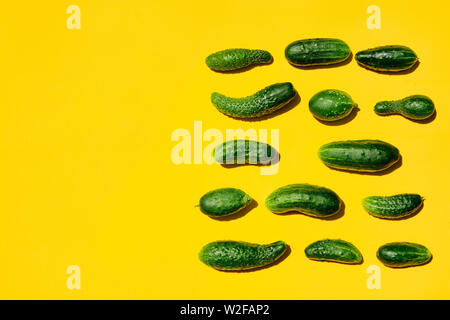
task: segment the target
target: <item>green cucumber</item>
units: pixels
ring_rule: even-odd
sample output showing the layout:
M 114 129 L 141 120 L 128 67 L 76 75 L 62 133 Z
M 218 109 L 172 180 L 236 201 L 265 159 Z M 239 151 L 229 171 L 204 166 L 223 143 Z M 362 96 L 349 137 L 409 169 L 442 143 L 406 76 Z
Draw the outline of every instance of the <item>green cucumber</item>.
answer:
M 222 188 L 211 191 L 207 193 L 201 197 L 199 206 L 202 212 L 209 216 L 216 217 L 221 217 L 230 215 L 235 213 L 241 210 L 247 206 L 252 200 L 250 196 L 241 190 L 234 188 Z
M 330 143 L 322 146 L 319 150 L 318 154 L 323 163 L 332 168 L 351 171 L 366 172 L 376 172 L 384 170 L 390 167 L 400 159 L 399 150 L 391 144 L 377 140 L 350 140 L 348 141 L 339 141 Z
M 295 41 L 287 46 L 285 50 L 285 56 L 290 63 L 296 66 L 305 66 L 326 65 L 338 63 L 347 60 L 351 53 L 349 46 L 343 41 L 338 39 L 324 38 L 315 38 L 313 39 L 307 39 Z
M 425 96 L 421 95 L 413 95 L 399 100 L 391 101 L 382 101 L 377 103 L 374 108 L 375 112 L 379 115 L 384 115 L 399 114 L 409 119 L 416 120 L 423 120 L 428 118 L 433 115 L 435 111 L 435 107 L 433 101 L 429 98 Z
M 229 140 L 215 147 L 213 151 L 213 157 L 217 163 L 230 165 L 241 164 L 268 165 L 277 162 L 279 155 L 275 149 L 266 143 L 249 140 Z
M 250 96 L 239 98 L 228 97 L 216 92 L 212 93 L 211 97 L 211 101 L 216 108 L 221 112 L 229 116 L 236 118 L 253 118 L 272 113 L 289 103 L 295 96 L 296 92 L 292 84 L 288 82 L 284 83 L 279 83 L 271 85 L 261 90 Z
M 228 270 L 232 271 L 249 270 L 266 266 L 275 262 L 285 253 L 288 247 L 283 241 L 279 241 L 269 244 L 263 245 L 237 241 L 218 241 L 207 244 L 203 247 L 199 254 L 199 259 L 204 263 L 209 266 L 219 270 Z
M 389 46 L 382 46 L 365 50 L 358 52 L 355 56 L 356 61 L 362 66 L 375 71 L 385 71 L 396 72 L 406 70 L 414 66 L 418 60 L 417 56 L 413 50 L 405 46 L 395 45 L 391 45 Z
M 306 184 L 292 184 L 280 188 L 271 193 L 266 200 L 266 207 L 271 211 L 275 213 L 283 213 L 292 211 L 296 211 L 310 216 L 319 217 L 329 217 L 339 212 L 342 206 L 342 202 L 336 193 L 329 189 L 322 187 Z
M 416 194 L 398 194 L 400 195 L 386 196 L 373 196 L 367 197 L 363 199 L 363 206 L 368 213 L 374 216 L 379 218 L 392 219 L 398 219 L 406 217 L 411 215 L 417 211 L 421 207 L 423 203 L 423 199 L 420 195 Z
M 382 246 L 378 249 L 377 254 L 378 259 L 385 265 L 389 267 L 396 268 L 408 267 L 422 265 L 430 261 L 432 256 L 431 252 L 424 246 L 419 244 L 406 242 L 392 242 L 394 243 L 389 243 Z
M 311 244 L 305 249 L 305 253 L 308 258 L 312 260 L 326 261 L 331 262 L 337 262 L 347 264 L 358 264 L 362 263 L 362 256 L 358 249 L 352 244 L 346 241 L 342 240 L 333 240 L 327 239 L 323 240 L 317 241 Z
M 210 55 L 206 58 L 206 62 L 207 66 L 213 70 L 220 71 L 230 71 L 239 69 L 253 65 L 258 64 L 267 64 L 272 62 L 273 58 L 271 54 L 267 51 L 263 50 L 259 50 L 243 49 L 238 48 L 236 49 L 228 49 L 214 53 Z
M 327 89 L 329 90 L 324 90 L 317 93 L 310 99 L 309 103 L 309 107 L 310 111 L 317 119 L 325 121 L 333 121 L 338 120 L 344 118 L 349 115 L 357 104 L 353 102 L 352 98 L 346 92 L 332 89 Z

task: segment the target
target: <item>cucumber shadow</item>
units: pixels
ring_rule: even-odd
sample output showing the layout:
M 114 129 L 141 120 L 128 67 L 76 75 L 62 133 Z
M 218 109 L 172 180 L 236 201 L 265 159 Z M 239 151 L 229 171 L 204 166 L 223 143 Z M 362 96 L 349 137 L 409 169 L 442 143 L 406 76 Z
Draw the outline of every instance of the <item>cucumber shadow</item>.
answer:
M 388 168 L 385 169 L 381 171 L 375 172 L 371 172 L 353 171 L 351 170 L 334 168 L 329 166 L 328 167 L 333 170 L 344 172 L 352 174 L 364 175 L 373 176 L 382 176 L 390 173 L 396 170 L 402 166 L 403 160 L 402 156 L 400 154 L 399 159 L 399 160 Z
M 273 267 L 279 264 L 287 258 L 291 253 L 291 249 L 289 245 L 286 245 L 286 249 L 284 253 L 275 261 L 267 265 L 247 270 L 217 270 L 219 271 L 227 273 L 249 273 L 258 271 Z
M 224 74 L 237 74 L 246 72 L 251 70 L 255 68 L 267 66 L 273 64 L 274 59 L 272 57 L 271 61 L 266 63 L 253 64 L 246 67 L 241 68 L 233 70 L 225 71 L 224 71 L 209 69 L 217 73 Z
M 211 218 L 218 221 L 229 221 L 234 220 L 240 218 L 244 216 L 252 210 L 258 206 L 258 204 L 256 200 L 252 199 L 252 201 L 245 207 L 241 210 L 233 214 L 221 217 L 208 216 Z
M 253 118 L 238 118 L 230 117 L 237 120 L 239 120 L 249 122 L 255 122 L 267 120 L 275 117 L 285 113 L 289 111 L 295 107 L 301 102 L 301 98 L 297 91 L 295 95 L 288 103 L 277 110 L 269 114 Z
M 320 217 L 308 215 L 297 211 L 290 211 L 283 213 L 273 213 L 280 216 L 300 215 L 303 215 L 307 217 L 310 217 L 315 219 L 327 221 L 331 221 L 336 220 L 344 216 L 345 212 L 345 204 L 346 203 L 342 202 L 341 208 L 335 213 L 332 215 L 324 217 Z
M 409 68 L 405 70 L 397 71 L 389 71 L 375 70 L 367 67 L 363 65 L 358 62 L 358 65 L 367 70 L 377 73 L 387 75 L 404 75 L 409 74 L 413 72 L 419 67 L 420 63 L 420 61 L 417 61 L 414 65 Z
M 421 120 L 415 120 L 409 119 L 413 122 L 421 124 L 427 124 L 432 122 L 436 119 L 437 115 L 437 111 L 435 110 L 433 114 L 429 117 L 425 119 Z
M 338 126 L 343 125 L 353 120 L 357 115 L 357 113 L 361 110 L 357 107 L 354 107 L 352 111 L 351 111 L 349 115 L 342 119 L 334 121 L 326 121 L 315 118 L 317 121 L 325 125 L 330 126 Z
M 329 64 L 325 65 L 319 65 L 305 66 L 301 66 L 295 65 L 289 62 L 291 66 L 292 66 L 298 69 L 307 70 L 326 69 L 339 67 L 344 66 L 350 63 L 353 59 L 353 53 L 351 52 L 349 56 L 344 60 L 340 62 L 336 63 Z

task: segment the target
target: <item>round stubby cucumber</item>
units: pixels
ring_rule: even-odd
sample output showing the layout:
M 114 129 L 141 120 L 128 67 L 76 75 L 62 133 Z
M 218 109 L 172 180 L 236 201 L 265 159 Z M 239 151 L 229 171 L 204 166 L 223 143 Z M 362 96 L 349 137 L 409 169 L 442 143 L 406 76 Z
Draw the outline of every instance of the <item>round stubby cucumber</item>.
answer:
M 377 103 L 374 108 L 375 112 L 379 115 L 384 115 L 399 114 L 409 119 L 416 120 L 423 120 L 428 118 L 433 115 L 435 111 L 435 107 L 433 101 L 429 98 L 425 96 L 421 95 L 413 95 L 399 100 L 391 101 L 382 101 Z
M 204 263 L 209 266 L 219 270 L 235 270 L 233 271 L 248 270 L 263 267 L 276 262 L 286 251 L 288 247 L 283 241 L 279 241 L 269 244 L 263 245 L 237 241 L 218 241 L 207 244 L 203 247 L 199 254 L 199 259 Z
M 221 112 L 229 116 L 236 118 L 254 118 L 272 113 L 289 103 L 295 96 L 296 92 L 292 84 L 288 82 L 284 83 L 279 83 L 271 85 L 250 96 L 239 98 L 228 97 L 216 92 L 212 93 L 211 97 L 211 101 L 216 108 Z
M 360 264 L 362 261 L 362 256 L 358 249 L 352 244 L 346 241 L 342 240 L 335 240 L 327 239 L 315 242 L 306 247 L 305 252 L 306 256 L 310 259 L 315 260 L 333 262 L 337 262 L 347 264 Z
M 405 46 L 395 45 L 388 46 L 382 46 L 358 52 L 355 56 L 356 61 L 362 66 L 375 71 L 385 71 L 396 72 L 408 69 L 414 66 L 418 60 L 417 56 L 413 50 Z
M 287 46 L 285 50 L 285 56 L 290 63 L 296 66 L 305 66 L 326 65 L 338 63 L 346 60 L 350 56 L 351 52 L 349 46 L 343 41 L 338 39 L 324 38 L 316 38 L 312 39 L 307 39 L 295 41 Z
M 306 184 L 292 184 L 279 188 L 269 195 L 266 200 L 266 207 L 271 211 L 275 213 L 284 213 L 292 211 L 296 211 L 314 217 L 329 217 L 339 212 L 342 206 L 342 202 L 336 193 L 329 189 L 322 187 Z
M 202 212 L 209 216 L 216 217 L 221 217 L 230 215 L 235 213 L 241 210 L 247 206 L 252 200 L 252 198 L 242 190 L 234 188 L 221 188 L 209 192 L 202 196 L 200 200 L 200 208 Z
M 259 50 L 245 49 L 238 48 L 236 49 L 228 49 L 214 53 L 210 55 L 206 59 L 206 63 L 208 66 L 210 68 L 217 71 L 230 71 L 247 67 L 251 65 L 260 64 L 267 64 L 272 62 L 273 58 L 271 54 L 267 51 L 263 50 Z
M 430 261 L 432 256 L 431 252 L 424 246 L 419 244 L 406 242 L 392 242 L 394 243 L 389 243 L 382 246 L 378 249 L 377 254 L 378 259 L 385 265 L 389 267 L 396 268 L 408 267 L 421 265 L 426 263 Z
M 350 140 L 348 141 L 343 141 L 333 142 L 322 146 L 319 150 L 318 154 L 323 163 L 332 168 L 351 171 L 364 172 L 376 172 L 384 170 L 390 167 L 400 159 L 399 150 L 391 144 L 377 140 Z
M 268 144 L 251 140 L 229 140 L 215 147 L 213 151 L 213 157 L 217 163 L 230 165 L 241 164 L 268 165 L 276 162 L 279 158 L 278 152 Z
M 363 199 L 363 206 L 368 213 L 374 216 L 379 218 L 390 219 L 400 219 L 411 215 L 415 213 L 421 207 L 423 203 L 423 199 L 420 195 L 416 194 L 398 194 L 400 195 L 386 196 L 373 196 L 367 197 Z
M 338 120 L 344 118 L 350 114 L 353 109 L 357 104 L 353 102 L 352 98 L 346 92 L 338 90 L 332 89 L 327 89 L 329 90 L 324 90 L 317 93 L 310 99 L 309 103 L 309 107 L 310 111 L 317 119 L 325 121 L 333 121 Z

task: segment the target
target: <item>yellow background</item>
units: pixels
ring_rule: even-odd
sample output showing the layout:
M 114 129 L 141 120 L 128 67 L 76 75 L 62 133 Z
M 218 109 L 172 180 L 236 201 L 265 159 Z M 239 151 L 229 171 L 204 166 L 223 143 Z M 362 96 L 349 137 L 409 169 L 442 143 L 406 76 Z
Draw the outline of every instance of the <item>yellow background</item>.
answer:
M 448 194 L 450 121 L 448 15 L 450 6 L 443 1 L 227 1 L 93 1 L 70 1 L 7 2 L 1 9 L 1 83 L 0 298 L 32 298 L 241 299 L 333 299 L 450 298 L 449 245 L 450 212 Z M 223 168 L 219 165 L 175 165 L 171 160 L 171 150 L 177 144 L 170 139 L 173 130 L 186 127 L 193 134 L 193 120 L 202 120 L 203 129 L 280 129 L 280 167 L 277 175 L 261 176 L 258 167 Z M 313 37 L 335 37 L 345 40 L 354 52 L 379 45 L 402 43 L 416 50 L 421 63 L 414 72 L 404 75 L 382 75 L 359 67 L 354 60 L 344 66 L 304 71 L 290 66 L 284 58 L 284 47 L 294 40 Z M 379 138 L 397 146 L 403 156 L 403 166 L 384 176 L 357 175 L 328 169 L 315 155 L 319 146 L 332 140 Z M 205 266 L 197 259 L 198 250 L 209 241 L 229 239 L 261 243 L 284 240 L 292 247 L 290 257 L 274 267 L 251 273 L 222 273 Z M 264 207 L 265 196 L 281 185 L 304 182 L 326 186 L 339 193 L 347 206 L 343 218 L 326 222 L 301 215 L 276 216 Z M 210 92 L 217 91 L 233 96 L 245 96 L 273 83 L 291 81 L 301 96 L 300 104 L 279 116 L 259 122 L 236 121 L 218 112 L 209 101 Z M 193 206 L 206 191 L 227 185 L 242 188 L 260 204 L 242 218 L 226 222 L 210 219 Z M 325 88 L 346 90 L 361 108 L 354 120 L 342 126 L 327 126 L 313 119 L 306 106 L 311 95 Z M 362 208 L 361 199 L 367 195 L 418 192 L 426 198 L 424 209 L 414 218 L 401 221 L 386 221 L 370 217 Z M 234 74 L 214 73 L 203 62 L 210 53 L 230 47 L 261 48 L 273 53 L 273 64 Z M 435 101 L 438 117 L 429 124 L 417 124 L 399 116 L 379 117 L 372 110 L 378 100 L 401 98 L 413 94 L 426 94 Z M 390 241 L 411 241 L 426 245 L 435 256 L 429 265 L 399 270 L 383 267 L 374 254 L 379 246 Z M 356 244 L 365 258 L 364 264 L 356 266 L 314 262 L 304 257 L 304 247 L 322 238 L 341 238 Z M 381 31 L 366 28 L 367 7 L 373 3 L 381 8 Z M 73 3 L 81 8 L 81 30 L 68 30 L 66 8 Z M 368 290 L 366 268 L 373 263 L 381 268 L 381 290 Z M 70 264 L 81 267 L 81 290 L 68 290 L 66 269 Z

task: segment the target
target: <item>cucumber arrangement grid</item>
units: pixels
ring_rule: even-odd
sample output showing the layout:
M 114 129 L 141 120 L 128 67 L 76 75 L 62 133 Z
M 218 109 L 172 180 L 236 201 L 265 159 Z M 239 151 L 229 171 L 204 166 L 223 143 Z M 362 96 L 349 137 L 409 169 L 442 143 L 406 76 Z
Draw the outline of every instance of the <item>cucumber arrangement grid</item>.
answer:
M 318 154 L 323 163 L 332 168 L 348 171 L 365 172 L 382 172 L 400 160 L 399 150 L 394 146 L 379 140 L 335 141 L 320 147 Z M 239 241 L 217 241 L 204 245 L 198 256 L 203 263 L 218 270 L 237 271 L 256 269 L 274 264 L 285 254 L 289 247 L 282 241 L 266 244 L 255 244 Z M 278 214 L 294 211 L 318 218 L 326 218 L 339 214 L 344 204 L 335 192 L 324 187 L 305 184 L 294 184 L 282 187 L 271 193 L 266 200 L 266 207 L 271 211 Z M 289 103 L 297 94 L 291 82 L 272 84 L 248 97 L 234 98 L 215 92 L 211 95 L 212 104 L 221 112 L 234 118 L 255 118 L 272 113 Z M 348 60 L 351 56 L 351 50 L 343 40 L 328 38 L 316 38 L 296 41 L 286 46 L 285 55 L 291 65 L 303 67 L 335 64 Z M 271 164 L 278 156 L 278 152 L 268 144 L 249 140 L 231 140 L 218 145 L 213 152 L 215 161 L 222 164 Z M 354 58 L 362 66 L 370 70 L 382 72 L 400 72 L 414 67 L 418 59 L 414 51 L 405 46 L 391 45 L 368 49 L 357 53 Z M 391 196 L 374 196 L 363 198 L 363 207 L 371 215 L 378 218 L 395 220 L 413 216 L 423 205 L 423 198 L 417 194 L 399 194 Z M 252 198 L 243 191 L 235 188 L 223 188 L 208 192 L 200 200 L 200 211 L 213 218 L 228 216 L 244 209 L 252 202 Z M 357 105 L 348 94 L 342 91 L 327 89 L 315 94 L 309 102 L 310 112 L 319 120 L 334 121 L 346 118 Z M 429 262 L 432 256 L 427 248 L 419 244 L 404 242 L 393 242 L 381 246 L 376 253 L 378 259 L 388 267 L 398 268 L 422 265 Z M 228 49 L 209 55 L 205 62 L 212 70 L 224 72 L 245 68 L 257 64 L 267 64 L 273 61 L 271 54 L 266 50 Z M 335 262 L 347 264 L 361 264 L 364 258 L 354 244 L 338 239 L 326 239 L 314 242 L 305 248 L 305 255 L 312 260 Z M 416 95 L 395 101 L 380 101 L 373 110 L 379 115 L 399 114 L 412 120 L 425 120 L 435 113 L 434 103 L 427 96 Z

